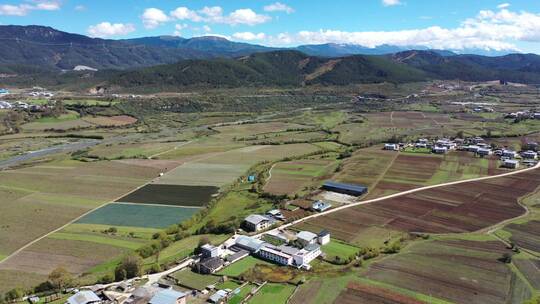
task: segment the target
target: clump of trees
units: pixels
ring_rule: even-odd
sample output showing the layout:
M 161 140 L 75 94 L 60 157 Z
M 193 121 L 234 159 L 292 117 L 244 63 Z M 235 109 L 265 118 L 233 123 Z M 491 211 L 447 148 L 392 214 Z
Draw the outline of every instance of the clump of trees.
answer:
M 143 261 L 141 257 L 137 255 L 128 255 L 123 258 L 120 264 L 116 267 L 114 277 L 116 281 L 119 281 L 139 276 L 142 274 L 142 269 Z

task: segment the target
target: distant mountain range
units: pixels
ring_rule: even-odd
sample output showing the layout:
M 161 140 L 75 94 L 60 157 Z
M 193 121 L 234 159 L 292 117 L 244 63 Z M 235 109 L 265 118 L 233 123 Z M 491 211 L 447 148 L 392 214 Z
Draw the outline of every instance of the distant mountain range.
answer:
M 505 80 L 513 82 L 532 83 L 540 83 L 540 56 L 532 54 L 515 54 L 497 57 L 490 57 L 475 55 L 462 55 L 446 56 L 434 51 L 414 50 L 385 55 L 355 55 L 335 58 L 310 56 L 298 51 L 281 50 L 254 54 L 234 59 L 225 58 L 190 60 L 184 60 L 177 63 L 128 71 L 119 71 L 107 76 L 103 85 L 112 88 L 125 88 L 140 89 L 149 91 L 176 90 L 187 87 L 198 88 L 211 88 L 261 86 L 295 87 L 314 85 L 341 85 L 385 82 L 400 83 L 422 81 L 436 79 L 459 79 L 467 81 Z
M 235 42 L 219 37 L 211 36 L 186 39 L 180 37 L 168 36 L 148 37 L 119 40 L 92 38 L 83 35 L 67 33 L 46 26 L 25 26 L 3 25 L 0 29 L 0 73 L 27 73 L 39 70 L 71 70 L 78 66 L 84 66 L 97 69 L 127 69 L 173 63 L 186 59 L 232 58 L 250 55 L 255 53 L 282 50 L 297 50 L 311 56 L 328 57 L 340 57 L 359 54 L 368 55 L 379 55 L 400 52 L 410 49 L 396 46 L 384 45 L 374 48 L 369 48 L 356 45 L 344 44 L 336 44 L 304 45 L 293 48 L 275 48 L 252 44 Z M 433 51 L 444 56 L 454 56 L 454 52 L 441 50 Z

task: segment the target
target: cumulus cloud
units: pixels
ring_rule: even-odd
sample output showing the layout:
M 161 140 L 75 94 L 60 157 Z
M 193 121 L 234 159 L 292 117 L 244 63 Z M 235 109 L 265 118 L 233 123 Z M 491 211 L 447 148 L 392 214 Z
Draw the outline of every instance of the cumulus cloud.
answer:
M 212 31 L 211 27 L 207 25 L 204 25 L 202 28 L 204 32 L 208 33 Z
M 61 9 L 61 3 L 58 1 L 45 1 L 37 0 L 30 3 L 25 3 L 16 5 L 6 4 L 0 4 L 0 15 L 17 16 L 25 16 L 31 11 L 53 11 Z
M 502 9 L 507 8 L 511 5 L 508 3 L 501 3 L 503 4 L 499 4 L 497 7 L 497 8 Z
M 169 21 L 170 19 L 162 10 L 155 8 L 147 8 L 143 13 L 143 15 L 141 16 L 144 27 L 148 29 L 152 29 L 157 27 L 162 24 Z
M 261 40 L 265 39 L 266 35 L 265 34 L 261 32 L 261 33 L 243 32 L 237 32 L 232 35 L 232 37 L 239 40 L 250 41 L 257 40 Z
M 184 23 L 185 24 L 176 24 L 175 26 L 175 30 L 173 34 L 175 36 L 179 36 L 177 37 L 181 36 L 181 32 L 182 30 L 187 28 L 189 27 L 188 25 Z
M 382 0 L 382 4 L 385 6 L 392 6 L 399 5 L 401 4 L 400 0 Z
M 295 33 L 284 33 L 266 37 L 266 41 L 273 45 L 308 44 L 333 43 L 343 43 L 360 45 L 368 47 L 375 47 L 385 44 L 401 46 L 424 46 L 430 48 L 460 50 L 474 48 L 489 50 L 511 50 L 515 51 L 519 50 L 515 44 L 519 41 L 532 42 L 540 42 L 540 15 L 524 11 L 514 12 L 505 9 L 501 9 L 497 11 L 487 10 L 480 11 L 475 17 L 464 20 L 457 28 L 445 28 L 438 26 L 417 29 L 388 31 L 361 31 L 355 32 L 326 29 L 321 29 L 317 31 L 302 31 Z
M 193 11 L 186 7 L 179 7 L 172 11 L 170 12 L 170 16 L 175 19 L 178 20 L 189 20 L 195 22 L 200 22 L 203 18 L 196 13 L 198 12 Z
M 91 37 L 98 37 L 102 38 L 114 36 L 125 35 L 134 31 L 135 31 L 135 27 L 133 24 L 129 24 L 115 23 L 113 24 L 109 22 L 102 22 L 95 25 L 90 26 L 87 31 Z
M 166 15 L 163 11 L 156 8 L 147 8 L 142 16 L 143 23 L 146 28 L 154 28 L 166 22 L 175 20 L 180 21 L 202 22 L 209 23 L 222 24 L 237 25 L 241 24 L 248 25 L 255 25 L 267 22 L 272 19 L 270 16 L 259 14 L 248 8 L 244 9 L 238 9 L 225 16 L 222 8 L 218 6 L 210 7 L 206 6 L 199 10 L 193 10 L 187 7 L 178 7 Z
M 284 12 L 288 14 L 290 14 L 294 12 L 294 9 L 291 7 L 285 4 L 279 2 L 275 2 L 275 3 L 265 6 L 264 7 L 264 11 L 271 12 Z

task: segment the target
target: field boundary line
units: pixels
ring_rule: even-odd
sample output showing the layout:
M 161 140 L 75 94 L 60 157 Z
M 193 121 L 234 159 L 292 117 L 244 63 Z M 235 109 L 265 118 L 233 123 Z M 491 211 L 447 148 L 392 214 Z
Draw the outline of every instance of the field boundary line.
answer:
M 275 231 L 287 228 L 296 225 L 305 221 L 349 208 L 365 204 L 373 203 L 418 192 L 431 189 L 448 186 L 472 182 L 487 180 L 520 174 L 540 168 L 540 162 L 534 166 L 529 168 L 509 172 L 491 176 L 480 177 L 457 181 L 449 182 L 412 189 L 378 198 L 357 202 L 345 205 L 323 212 L 311 215 L 280 226 L 270 230 L 255 234 L 254 237 L 259 237 L 262 235 L 271 231 Z
M 153 158 L 167 153 L 175 150 L 181 147 L 189 144 L 193 142 L 193 140 L 189 140 L 191 141 L 182 142 L 181 144 L 174 147 L 165 151 L 160 152 L 152 155 L 147 158 L 152 159 L 154 159 Z
M 143 203 L 123 202 L 114 201 L 112 204 L 116 204 L 133 205 L 154 206 L 152 207 L 162 207 L 160 206 L 167 207 L 186 208 L 201 209 L 205 207 L 203 206 L 189 206 L 177 205 L 161 204 Z

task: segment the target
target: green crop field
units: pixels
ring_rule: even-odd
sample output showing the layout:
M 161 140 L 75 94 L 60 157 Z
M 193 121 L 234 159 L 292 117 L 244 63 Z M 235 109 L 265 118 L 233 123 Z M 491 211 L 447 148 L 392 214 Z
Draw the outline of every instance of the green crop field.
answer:
M 241 288 L 240 292 L 237 294 L 231 297 L 229 301 L 228 300 L 228 304 L 240 304 L 245 297 L 255 288 L 256 288 L 256 285 L 250 283 Z
M 336 257 L 339 257 L 340 260 L 345 260 L 356 255 L 360 250 L 360 248 L 332 239 L 331 242 L 321 247 L 321 249 L 325 255 L 325 260 L 332 261 L 336 260 Z
M 181 207 L 135 204 L 112 203 L 98 209 L 78 220 L 77 223 L 106 225 L 115 226 L 130 226 L 152 228 L 164 228 L 190 218 L 194 214 L 198 212 L 200 208 L 190 207 Z
M 142 246 L 145 243 L 137 240 L 138 239 L 128 240 L 123 238 L 119 238 L 107 236 L 92 235 L 77 233 L 56 232 L 48 237 L 54 239 L 69 240 L 82 241 L 112 246 L 134 250 Z
M 283 304 L 287 303 L 287 299 L 291 296 L 295 288 L 294 286 L 286 284 L 282 284 L 268 283 L 259 290 L 247 303 L 260 304 Z
M 183 269 L 170 275 L 177 281 L 180 286 L 184 286 L 190 288 L 201 290 L 205 289 L 208 285 L 212 285 L 217 283 L 221 279 L 217 276 L 211 275 L 204 275 L 193 272 L 191 269 Z
M 218 272 L 219 275 L 224 275 L 233 277 L 237 277 L 243 273 L 257 265 L 270 265 L 270 263 L 260 259 L 250 256 L 248 256 L 230 265 Z

